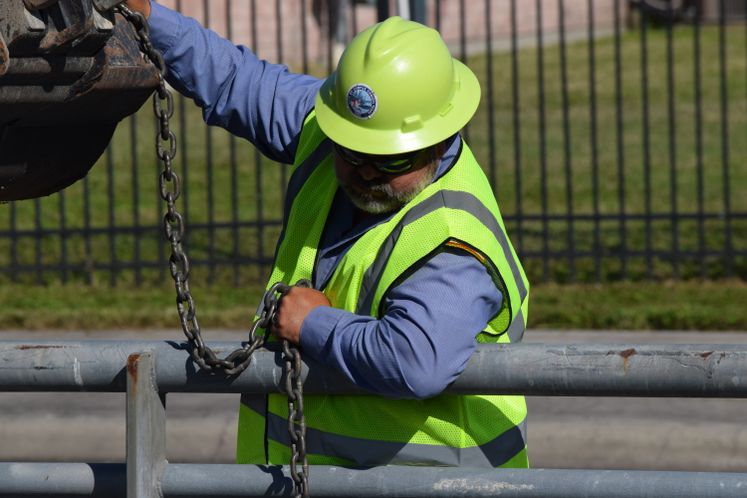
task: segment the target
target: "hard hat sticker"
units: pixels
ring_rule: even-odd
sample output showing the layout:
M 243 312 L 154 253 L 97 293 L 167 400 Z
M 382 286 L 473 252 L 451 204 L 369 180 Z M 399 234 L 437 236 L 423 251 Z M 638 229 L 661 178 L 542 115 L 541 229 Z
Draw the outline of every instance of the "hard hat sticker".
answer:
M 375 93 L 367 85 L 361 84 L 356 84 L 350 88 L 347 94 L 347 106 L 351 113 L 358 119 L 368 119 L 372 117 L 376 111 L 377 107 L 377 101 Z

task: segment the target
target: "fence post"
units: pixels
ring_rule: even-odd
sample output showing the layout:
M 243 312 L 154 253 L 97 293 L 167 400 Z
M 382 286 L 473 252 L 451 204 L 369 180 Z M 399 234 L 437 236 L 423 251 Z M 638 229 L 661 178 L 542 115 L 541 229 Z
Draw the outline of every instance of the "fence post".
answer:
M 166 466 L 165 443 L 165 396 L 160 395 L 157 387 L 155 368 L 156 355 L 152 350 L 133 354 L 128 357 L 127 366 L 126 442 L 126 452 L 127 498 L 162 498 L 161 479 Z

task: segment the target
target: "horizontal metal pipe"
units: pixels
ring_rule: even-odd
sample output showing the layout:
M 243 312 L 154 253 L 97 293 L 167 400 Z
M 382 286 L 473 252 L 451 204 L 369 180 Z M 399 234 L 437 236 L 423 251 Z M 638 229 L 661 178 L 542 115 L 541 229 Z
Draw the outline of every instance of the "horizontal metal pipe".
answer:
M 6 498 L 13 497 L 43 496 L 51 498 L 86 497 L 126 497 L 126 469 L 124 464 L 49 463 L 27 463 L 1 462 L 0 467 L 0 497 Z
M 480 345 L 471 358 L 464 372 L 446 391 L 453 393 L 606 396 L 747 397 L 747 347 L 743 345 L 632 345 L 586 344 L 551 345 L 541 344 L 513 344 L 509 345 Z M 0 340 L 0 391 L 86 391 L 123 392 L 126 386 L 125 365 L 129 354 L 150 350 L 156 353 L 157 384 L 162 392 L 283 392 L 281 352 L 258 350 L 247 370 L 239 376 L 229 378 L 199 371 L 191 360 L 185 343 L 173 341 L 76 341 L 32 342 Z M 304 389 L 306 393 L 352 394 L 361 392 L 335 371 L 309 361 L 304 366 Z M 238 347 L 236 343 L 219 342 L 212 346 L 220 356 Z
M 326 466 L 312 466 L 310 473 L 310 492 L 314 498 L 361 497 L 435 498 L 458 497 L 570 498 L 582 496 L 588 498 L 654 498 L 663 497 L 694 498 L 744 498 L 747 487 L 747 474 L 729 473 L 589 470 L 509 469 L 485 469 L 389 466 L 360 470 Z M 0 463 L 0 495 L 4 498 L 38 495 L 52 498 L 69 497 L 125 498 L 124 464 L 91 465 L 79 463 Z M 294 490 L 288 467 L 221 464 L 167 464 L 161 484 L 164 498 L 213 497 L 291 496 Z

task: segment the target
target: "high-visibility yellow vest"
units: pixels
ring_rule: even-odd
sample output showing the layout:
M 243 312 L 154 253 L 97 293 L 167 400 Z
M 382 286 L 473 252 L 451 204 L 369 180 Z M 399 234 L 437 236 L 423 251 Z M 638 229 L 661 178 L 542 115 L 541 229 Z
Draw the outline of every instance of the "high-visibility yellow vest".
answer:
M 386 293 L 419 264 L 446 247 L 459 247 L 483 262 L 503 296 L 502 309 L 477 336 L 478 343 L 502 343 L 520 340 L 527 315 L 529 284 L 509 240 L 491 187 L 468 147 L 464 144 L 453 167 L 390 218 L 362 235 L 345 254 L 323 291 L 334 307 L 374 317 L 382 316 L 381 304 Z M 304 412 L 307 426 L 306 447 L 310 464 L 374 466 L 387 464 L 454 465 L 482 467 L 528 467 L 524 430 L 526 411 L 524 396 L 441 395 L 425 400 L 390 399 L 372 395 L 305 395 Z M 294 171 L 289 183 L 284 227 L 269 284 L 279 281 L 293 283 L 301 279 L 311 279 L 321 237 L 338 184 L 334 172 L 331 142 L 322 134 L 312 113 L 307 119 L 300 140 Z M 274 394 L 266 396 L 244 395 L 240 406 L 237 449 L 237 463 L 286 464 L 290 457 L 287 427 L 287 400 L 284 395 Z

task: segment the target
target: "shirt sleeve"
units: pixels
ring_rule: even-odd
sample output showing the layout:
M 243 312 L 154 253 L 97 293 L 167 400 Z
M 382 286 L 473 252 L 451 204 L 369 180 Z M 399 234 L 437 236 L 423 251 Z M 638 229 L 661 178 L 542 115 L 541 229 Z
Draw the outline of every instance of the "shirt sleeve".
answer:
M 314 105 L 315 96 L 323 81 L 308 75 L 290 73 L 286 66 L 261 60 L 247 47 L 237 46 L 200 25 L 197 21 L 152 2 L 152 10 L 148 21 L 154 46 L 161 52 L 168 69 L 167 80 L 176 90 L 195 101 L 203 109 L 203 117 L 208 124 L 219 126 L 238 136 L 248 139 L 265 155 L 280 162 L 292 163 L 304 120 Z
M 484 266 L 474 258 L 461 252 L 442 252 L 433 257 L 401 284 L 391 290 L 385 299 L 385 313 L 379 320 L 330 307 L 316 307 L 304 320 L 301 331 L 301 345 L 305 354 L 317 361 L 334 366 L 356 385 L 371 392 L 394 398 L 427 398 L 439 394 L 462 372 L 477 343 L 476 336 L 500 310 L 502 297 Z

